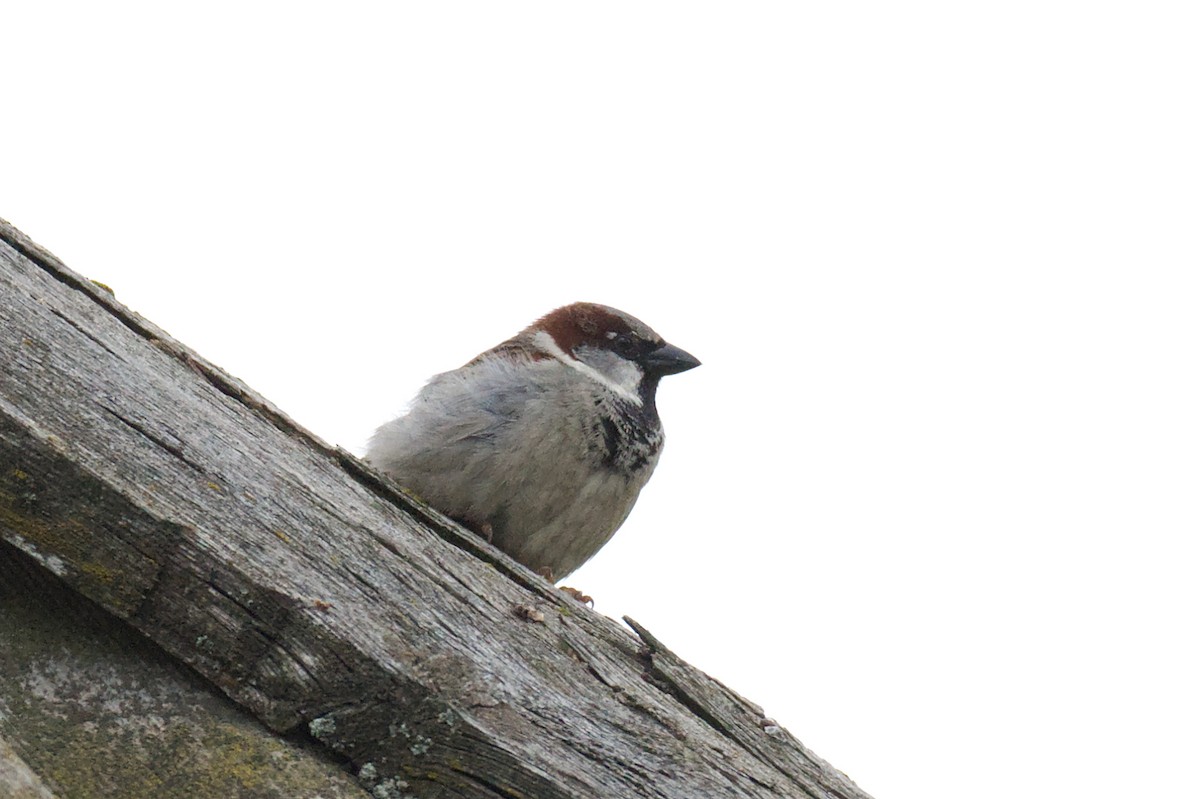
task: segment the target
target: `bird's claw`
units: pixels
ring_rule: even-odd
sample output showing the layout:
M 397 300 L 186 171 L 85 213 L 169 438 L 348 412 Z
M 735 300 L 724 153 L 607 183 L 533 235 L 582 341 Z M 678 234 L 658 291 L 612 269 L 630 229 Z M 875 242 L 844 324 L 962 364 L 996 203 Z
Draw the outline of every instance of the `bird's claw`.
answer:
M 592 597 L 585 594 L 580 590 L 565 586 L 560 586 L 558 589 L 577 601 L 590 607 L 594 607 L 594 601 Z

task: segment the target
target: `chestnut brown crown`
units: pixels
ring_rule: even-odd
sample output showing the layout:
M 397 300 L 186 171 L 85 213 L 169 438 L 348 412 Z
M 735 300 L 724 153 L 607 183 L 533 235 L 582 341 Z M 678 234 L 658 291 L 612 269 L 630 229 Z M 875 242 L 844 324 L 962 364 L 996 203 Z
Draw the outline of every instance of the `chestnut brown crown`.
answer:
M 582 346 L 614 352 L 622 357 L 639 364 L 649 374 L 660 376 L 682 372 L 700 365 L 700 361 L 685 351 L 668 343 L 647 325 L 631 315 L 612 307 L 594 303 L 578 302 L 554 310 L 531 325 L 530 330 L 547 332 L 562 351 L 574 357 Z

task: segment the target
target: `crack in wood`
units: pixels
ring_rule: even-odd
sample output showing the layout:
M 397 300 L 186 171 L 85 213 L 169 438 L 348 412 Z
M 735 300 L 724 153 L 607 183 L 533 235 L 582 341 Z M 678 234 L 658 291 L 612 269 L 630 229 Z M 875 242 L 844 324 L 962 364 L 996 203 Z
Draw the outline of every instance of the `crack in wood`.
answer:
M 2 483 L 18 479 L 0 468 L 0 488 L 12 497 L 12 522 L 38 537 L 36 548 L 69 587 L 130 624 L 273 728 L 304 731 L 360 768 L 373 763 L 380 779 L 419 780 L 426 797 L 457 791 L 471 799 L 518 795 L 542 799 L 656 797 L 771 799 L 781 792 L 767 786 L 823 782 L 809 793 L 824 799 L 862 799 L 828 766 L 813 760 L 791 736 L 766 737 L 749 705 L 675 657 L 633 622 L 642 644 L 607 618 L 568 603 L 550 584 L 414 498 L 349 453 L 322 443 L 233 377 L 223 373 L 74 273 L 0 220 L 0 255 L 14 278 L 0 280 L 0 308 L 13 324 L 0 330 L 0 431 L 15 430 L 0 449 L 37 462 L 37 515 L 18 501 L 33 489 Z M 219 478 L 199 482 L 181 453 L 191 451 L 221 467 Z M 539 601 L 547 603 L 547 624 L 530 624 L 507 610 Z M 70 358 L 81 327 L 109 346 Z M 37 338 L 64 358 L 32 358 L 23 342 Z M 122 424 L 94 425 L 95 394 Z M 145 467 L 146 439 L 171 456 Z M 447 779 L 455 769 L 483 779 L 450 788 Z M 53 293 L 64 314 L 51 314 L 34 298 Z M 112 380 L 112 357 L 121 357 L 122 381 Z
M 75 321 L 56 308 L 48 306 L 48 310 L 76 330 L 83 336 L 99 346 L 111 355 L 120 359 L 119 355 L 100 339 Z
M 172 444 L 161 437 L 151 432 L 144 426 L 128 418 L 116 410 L 103 403 L 99 403 L 99 407 L 121 423 L 125 425 L 171 455 L 201 474 L 207 474 L 206 470 L 200 465 L 193 461 L 185 455 L 182 444 Z
M 686 675 L 688 682 L 703 681 L 712 684 L 719 693 L 708 693 L 709 698 L 727 693 L 731 698 L 729 704 L 738 705 L 746 716 L 755 715 L 757 723 L 762 721 L 762 711 L 714 680 L 683 661 L 644 627 L 626 615 L 623 620 L 645 641 L 645 650 L 642 655 L 648 681 L 685 706 L 696 716 L 753 758 L 771 767 L 776 772 L 786 775 L 793 785 L 815 799 L 862 799 L 866 796 L 844 776 L 822 761 L 818 762 L 799 742 L 787 735 L 789 746 L 779 744 L 791 757 L 782 758 L 771 753 L 768 742 L 774 743 L 759 723 L 745 725 L 746 733 L 739 732 L 737 715 L 728 710 L 723 714 L 695 696 L 692 689 L 678 675 Z M 798 759 L 805 761 L 805 766 L 799 770 L 785 761 Z M 747 774 L 765 787 L 776 789 L 776 785 L 763 782 Z M 722 715 L 729 720 L 728 724 L 722 720 Z

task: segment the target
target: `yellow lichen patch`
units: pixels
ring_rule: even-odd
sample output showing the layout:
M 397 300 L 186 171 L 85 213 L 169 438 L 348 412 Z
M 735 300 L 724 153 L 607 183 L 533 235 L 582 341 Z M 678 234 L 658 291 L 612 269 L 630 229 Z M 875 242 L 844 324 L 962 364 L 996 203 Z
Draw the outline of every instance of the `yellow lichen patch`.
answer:
M 79 745 L 65 750 L 61 759 L 46 765 L 52 781 L 64 787 L 63 796 L 96 796 L 95 759 L 105 758 L 106 784 L 120 783 L 120 795 L 129 799 L 160 799 L 165 796 L 211 799 L 233 796 L 305 796 L 310 789 L 322 793 L 343 783 L 346 778 L 280 741 L 269 740 L 240 724 L 216 723 L 197 740 L 192 726 L 177 719 L 167 719 L 168 728 L 157 736 L 135 737 L 129 744 L 107 743 L 78 733 Z M 344 788 L 335 795 L 346 795 Z
M 22 537 L 38 545 L 46 545 L 53 550 L 60 547 L 66 548 L 70 543 L 70 539 L 62 536 L 60 531 L 30 514 L 23 511 L 25 507 L 15 495 L 0 492 L 0 523 Z
M 207 487 L 212 490 L 219 493 L 221 492 L 221 486 L 215 482 L 211 481 L 207 483 Z
M 245 729 L 231 724 L 218 724 L 205 741 L 209 762 L 206 770 L 211 777 L 218 779 L 232 779 L 243 789 L 258 789 L 267 787 L 273 763 L 287 754 L 285 746 L 281 743 L 253 735 L 248 735 Z
M 69 573 L 83 573 L 93 580 L 85 590 L 91 598 L 120 612 L 131 612 L 141 601 L 142 588 L 136 580 L 130 579 L 128 572 L 107 568 L 96 561 L 109 555 L 95 531 L 82 520 L 74 518 L 40 519 L 18 498 L 0 490 L 0 527 L 5 527 L 19 537 L 18 546 L 61 577 Z M 154 565 L 143 558 L 136 569 L 145 566 L 148 572 Z M 114 561 L 118 559 L 115 553 L 111 553 Z
M 272 530 L 273 534 L 282 541 L 287 544 L 291 544 L 292 542 L 289 536 L 281 530 Z
M 100 581 L 107 583 L 111 583 L 118 577 L 116 572 L 98 563 L 88 562 L 80 565 L 80 570 L 84 573 Z
M 28 478 L 28 474 L 22 470 L 18 468 L 14 468 L 10 473 L 12 477 L 18 480 L 24 481 Z
M 111 287 L 104 283 L 93 278 L 90 282 L 97 287 L 101 289 L 111 295 L 115 297 L 115 291 Z

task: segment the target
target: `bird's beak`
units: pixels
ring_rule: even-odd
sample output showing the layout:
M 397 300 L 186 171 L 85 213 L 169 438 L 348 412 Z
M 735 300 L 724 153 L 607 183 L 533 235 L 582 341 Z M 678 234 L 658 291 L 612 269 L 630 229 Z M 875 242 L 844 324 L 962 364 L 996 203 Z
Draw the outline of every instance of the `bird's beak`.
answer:
M 701 362 L 695 357 L 683 350 L 670 344 L 665 343 L 644 357 L 643 363 L 651 373 L 662 375 L 676 374 L 699 366 Z

